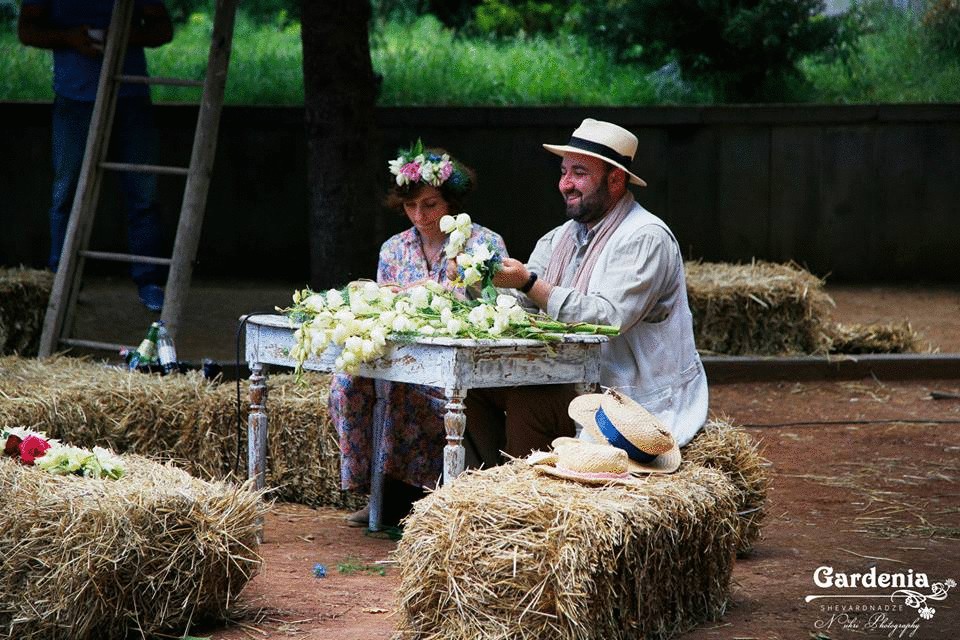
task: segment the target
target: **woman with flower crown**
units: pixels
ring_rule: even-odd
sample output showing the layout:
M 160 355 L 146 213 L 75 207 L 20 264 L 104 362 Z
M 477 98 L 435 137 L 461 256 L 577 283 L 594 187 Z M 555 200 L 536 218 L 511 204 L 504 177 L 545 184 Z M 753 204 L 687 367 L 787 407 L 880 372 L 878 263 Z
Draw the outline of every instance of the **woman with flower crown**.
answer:
M 391 181 L 386 200 L 387 207 L 405 213 L 413 226 L 385 241 L 380 250 L 377 282 L 407 288 L 431 280 L 452 289 L 456 285 L 448 279 L 447 262 L 460 251 L 451 251 L 449 246 L 473 247 L 486 246 L 506 258 L 507 254 L 503 240 L 499 235 L 477 224 L 470 225 L 468 237 L 462 228 L 441 227 L 441 217 L 456 216 L 463 211 L 463 201 L 476 185 L 475 172 L 440 149 L 425 149 L 420 141 L 390 162 Z M 385 483 L 382 522 L 393 525 L 407 514 L 413 502 L 424 494 L 423 487 L 435 487 L 442 474 L 442 451 L 446 442 L 443 417 L 447 400 L 439 389 L 417 385 L 393 383 L 390 388 L 385 414 L 383 451 L 385 455 Z M 329 399 L 330 416 L 339 434 L 342 488 L 355 492 L 368 492 L 373 448 L 373 410 L 376 395 L 372 379 L 339 374 L 333 378 Z M 365 508 L 348 516 L 347 523 L 352 526 L 366 526 L 370 512 Z

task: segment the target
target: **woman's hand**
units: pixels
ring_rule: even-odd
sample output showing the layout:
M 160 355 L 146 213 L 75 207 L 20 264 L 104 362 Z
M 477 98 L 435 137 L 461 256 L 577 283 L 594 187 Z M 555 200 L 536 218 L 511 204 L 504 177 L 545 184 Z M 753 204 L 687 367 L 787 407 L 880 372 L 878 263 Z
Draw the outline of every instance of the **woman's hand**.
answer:
M 458 278 L 458 267 L 457 263 L 455 259 L 448 259 L 446 266 L 446 276 L 447 280 L 452 282 Z
M 501 269 L 496 273 L 493 279 L 494 286 L 504 288 L 512 288 L 517 289 L 525 285 L 530 277 L 530 272 L 522 262 L 513 258 L 504 258 Z

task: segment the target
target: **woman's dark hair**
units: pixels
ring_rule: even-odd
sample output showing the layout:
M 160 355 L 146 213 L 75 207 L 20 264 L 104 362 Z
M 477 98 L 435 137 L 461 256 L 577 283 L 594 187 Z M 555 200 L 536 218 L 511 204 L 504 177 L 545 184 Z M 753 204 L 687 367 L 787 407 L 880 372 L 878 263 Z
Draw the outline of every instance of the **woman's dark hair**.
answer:
M 436 188 L 450 208 L 453 214 L 462 212 L 465 199 L 476 187 L 477 181 L 476 173 L 473 169 L 450 156 L 454 169 L 449 178 Z M 402 186 L 397 184 L 395 176 L 391 174 L 389 187 L 384 202 L 388 208 L 403 213 L 403 201 L 417 197 L 424 187 L 429 185 L 424 181 L 411 182 Z M 443 148 L 430 148 L 425 150 L 426 155 L 439 158 L 448 152 Z

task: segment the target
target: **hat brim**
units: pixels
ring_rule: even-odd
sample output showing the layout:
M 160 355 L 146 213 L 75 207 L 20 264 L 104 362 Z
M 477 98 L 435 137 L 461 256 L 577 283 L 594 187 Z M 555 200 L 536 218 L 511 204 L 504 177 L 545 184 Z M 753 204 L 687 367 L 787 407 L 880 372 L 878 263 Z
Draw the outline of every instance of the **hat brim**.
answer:
M 626 486 L 639 486 L 641 483 L 639 479 L 629 473 L 623 477 L 597 477 L 591 474 L 586 474 L 563 468 L 550 465 L 540 464 L 536 464 L 532 467 L 539 473 L 548 475 L 559 478 L 593 486 L 621 485 Z
M 604 394 L 586 394 L 574 398 L 568 406 L 568 415 L 583 427 L 593 441 L 599 443 L 608 443 L 596 423 L 596 413 Z M 682 462 L 682 458 L 678 444 L 674 438 L 673 447 L 669 450 L 659 455 L 648 463 L 642 463 L 628 458 L 628 467 L 631 473 L 671 473 L 677 470 Z
M 623 165 L 614 161 L 607 157 L 600 154 L 575 147 L 567 145 L 554 145 L 545 143 L 541 145 L 548 151 L 554 154 L 562 157 L 570 153 L 574 153 L 598 158 L 611 165 L 621 169 L 629 176 L 629 183 L 646 188 L 647 183 L 641 178 L 633 173 Z

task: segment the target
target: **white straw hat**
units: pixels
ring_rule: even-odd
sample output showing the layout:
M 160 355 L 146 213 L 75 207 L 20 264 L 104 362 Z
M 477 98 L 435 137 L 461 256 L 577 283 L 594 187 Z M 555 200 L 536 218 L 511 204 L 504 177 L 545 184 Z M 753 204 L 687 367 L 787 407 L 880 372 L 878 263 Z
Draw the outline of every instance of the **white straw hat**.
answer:
M 625 451 L 628 456 L 628 466 L 632 472 L 661 473 L 670 473 L 676 470 L 682 461 L 678 445 L 667 427 L 638 403 L 623 394 L 611 389 L 603 394 L 585 394 L 573 399 L 568 408 L 569 416 L 584 427 L 584 434 L 590 436 L 595 442 L 612 445 Z
M 630 170 L 638 145 L 638 138 L 627 130 L 613 123 L 586 118 L 574 132 L 566 145 L 542 144 L 545 149 L 559 156 L 563 156 L 569 153 L 577 153 L 598 158 L 625 171 L 631 184 L 646 186 L 646 182 Z
M 610 484 L 635 485 L 639 484 L 639 480 L 630 474 L 627 455 L 625 451 L 609 445 L 590 443 L 572 438 L 557 438 L 552 443 L 553 451 L 548 453 L 537 452 L 528 457 L 528 462 L 533 465 L 535 470 L 541 473 L 590 485 L 606 485 Z

